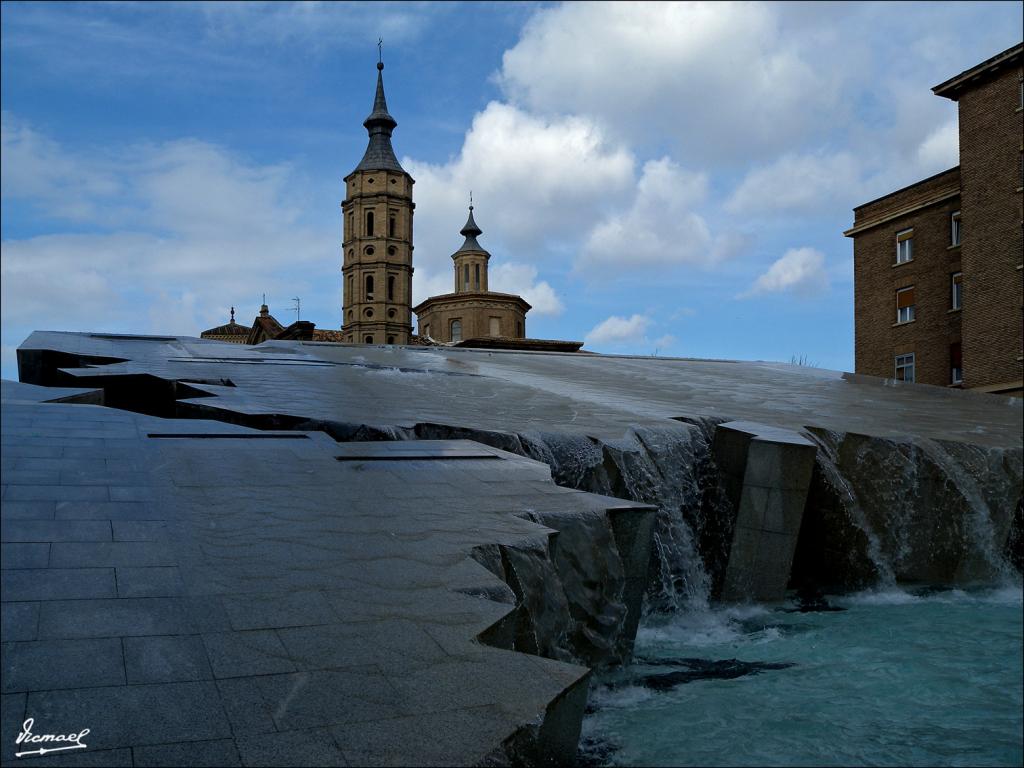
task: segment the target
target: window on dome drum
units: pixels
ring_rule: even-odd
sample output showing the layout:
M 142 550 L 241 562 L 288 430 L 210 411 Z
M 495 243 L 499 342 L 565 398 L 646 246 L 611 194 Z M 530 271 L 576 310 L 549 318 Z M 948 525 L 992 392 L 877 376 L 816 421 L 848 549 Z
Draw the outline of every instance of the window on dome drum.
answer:
M 951 246 L 958 246 L 961 242 L 961 215 L 960 211 L 956 211 L 951 214 Z
M 913 352 L 908 354 L 900 355 L 895 356 L 895 379 L 912 383 L 915 381 L 915 356 Z
M 913 259 L 913 228 L 897 232 L 897 241 L 896 264 L 900 264 L 908 262 Z
M 395 287 L 395 275 L 389 275 L 387 279 L 387 301 L 394 301 Z
M 956 272 L 951 275 L 951 309 L 958 310 L 962 308 L 963 289 L 962 282 L 962 272 Z
M 470 269 L 468 264 L 464 266 L 464 290 L 468 291 L 470 288 Z
M 962 350 L 960 341 L 950 345 L 950 384 L 961 384 L 963 371 L 962 364 Z
M 915 319 L 915 295 L 914 286 L 902 289 L 896 291 L 897 319 L 897 323 L 902 323 L 909 322 Z
M 451 342 L 457 342 L 462 340 L 462 324 L 460 319 L 451 320 L 450 330 L 451 328 Z
M 500 335 L 500 319 L 497 317 L 489 317 L 489 335 L 495 337 Z
M 480 290 L 480 265 L 476 264 L 474 267 L 474 290 Z
M 372 301 L 374 297 L 374 279 L 372 274 L 367 274 L 365 277 L 365 300 Z
M 367 211 L 366 216 L 366 223 L 365 232 L 366 236 L 373 236 L 374 232 L 374 216 L 373 211 Z

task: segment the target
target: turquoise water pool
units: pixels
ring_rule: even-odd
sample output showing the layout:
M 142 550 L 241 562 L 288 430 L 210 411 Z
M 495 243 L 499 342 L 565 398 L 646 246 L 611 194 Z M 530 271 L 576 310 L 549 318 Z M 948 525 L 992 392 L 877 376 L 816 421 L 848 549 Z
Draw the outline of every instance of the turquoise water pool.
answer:
M 1021 765 L 1024 760 L 1024 686 L 1022 589 L 1015 586 L 978 592 L 950 591 L 916 595 L 894 589 L 830 599 L 846 611 L 803 613 L 756 607 L 706 610 L 649 620 L 638 633 L 634 665 L 627 670 L 597 679 L 591 686 L 591 712 L 583 723 L 583 760 L 602 765 Z M 759 669 L 744 662 L 783 668 Z M 716 672 L 730 679 L 705 679 Z

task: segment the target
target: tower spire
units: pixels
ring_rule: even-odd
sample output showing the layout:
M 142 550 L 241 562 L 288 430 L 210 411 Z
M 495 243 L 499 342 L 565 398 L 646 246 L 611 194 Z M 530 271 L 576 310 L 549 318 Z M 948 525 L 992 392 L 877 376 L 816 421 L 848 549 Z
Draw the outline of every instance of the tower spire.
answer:
M 398 122 L 388 113 L 383 81 L 382 40 L 378 41 L 379 54 L 377 83 L 372 111 L 363 124 L 369 135 L 369 143 L 361 161 L 355 170 L 390 170 L 404 172 L 395 155 L 391 142 L 391 135 Z
M 483 233 L 476 223 L 473 214 L 474 207 L 472 203 L 472 192 L 470 192 L 470 200 L 468 220 L 460 232 L 465 238 L 463 245 L 458 249 L 457 253 L 461 251 L 484 251 L 475 238 Z

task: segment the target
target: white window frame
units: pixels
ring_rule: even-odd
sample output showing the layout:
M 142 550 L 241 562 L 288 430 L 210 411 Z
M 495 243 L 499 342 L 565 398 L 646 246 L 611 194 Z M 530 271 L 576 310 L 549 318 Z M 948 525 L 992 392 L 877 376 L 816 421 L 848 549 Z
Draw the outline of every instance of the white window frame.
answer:
M 958 210 L 951 214 L 950 218 L 951 224 L 951 246 L 959 246 L 961 243 L 961 212 Z
M 901 355 L 894 356 L 894 379 L 911 383 L 915 383 L 915 363 L 916 365 L 915 353 L 909 353 Z M 904 373 L 903 379 L 900 378 L 899 373 L 902 369 Z M 909 369 L 910 374 L 908 379 L 906 373 Z
M 896 232 L 896 264 L 901 264 L 908 263 L 913 260 L 913 227 Z M 900 236 L 910 233 L 910 236 L 902 240 Z M 904 243 L 908 244 L 904 249 Z
M 951 274 L 951 310 L 958 310 L 962 309 L 963 291 L 963 281 L 962 272 L 956 272 Z M 959 276 L 960 278 L 959 284 L 955 279 Z
M 916 295 L 915 298 L 915 303 L 903 308 L 899 308 L 899 294 L 908 291 L 912 291 L 916 288 L 914 286 L 910 286 L 896 291 L 897 303 L 897 323 L 904 323 L 913 321 L 915 318 Z

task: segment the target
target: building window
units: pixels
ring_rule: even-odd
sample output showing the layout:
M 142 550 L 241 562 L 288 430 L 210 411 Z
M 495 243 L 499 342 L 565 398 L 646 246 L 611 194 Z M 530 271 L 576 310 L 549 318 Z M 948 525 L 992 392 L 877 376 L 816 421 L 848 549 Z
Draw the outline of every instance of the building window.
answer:
M 914 286 L 902 289 L 896 291 L 897 318 L 897 323 L 904 323 L 909 322 L 915 319 L 915 297 Z
M 365 277 L 365 300 L 372 301 L 374 297 L 374 279 L 372 274 L 367 274 Z
M 389 218 L 389 237 L 396 237 L 396 217 L 393 213 Z
M 461 320 L 457 319 L 451 321 L 451 342 L 457 342 L 462 340 L 462 327 Z
M 476 290 L 480 291 L 480 265 L 475 263 L 474 268 L 474 286 Z
M 962 276 L 962 272 L 956 272 L 951 275 L 951 309 L 958 310 L 962 308 L 962 299 L 963 295 Z
M 901 264 L 911 261 L 913 258 L 913 229 L 908 229 L 897 233 L 897 240 L 896 263 Z
M 493 337 L 500 336 L 500 319 L 497 317 L 489 317 L 489 335 Z
M 355 303 L 355 298 L 353 288 L 353 277 L 350 273 L 347 280 L 347 303 Z
M 430 337 L 430 325 L 429 323 L 425 325 L 424 324 L 422 331 L 422 335 L 428 338 Z
M 470 289 L 470 269 L 468 263 L 464 267 L 464 290 L 469 291 Z
M 394 301 L 395 287 L 395 275 L 388 275 L 387 282 L 387 301 Z
M 956 211 L 951 214 L 951 246 L 957 246 L 961 244 L 961 215 L 960 211 Z
M 951 373 L 950 380 L 952 384 L 962 384 L 962 352 L 961 343 L 958 342 L 950 345 L 950 367 Z
M 364 338 L 364 343 L 369 344 L 373 344 L 373 336 L 371 335 L 366 335 Z
M 912 353 L 908 354 L 895 356 L 895 380 L 904 381 L 913 383 L 915 380 L 915 355 Z
M 391 345 L 395 343 L 395 337 L 393 336 L 387 336 L 387 344 Z
M 523 335 L 523 330 L 521 321 L 516 321 L 516 336 L 520 339 Z
M 349 238 L 355 237 L 354 226 L 354 215 L 350 212 L 348 215 L 348 233 Z
M 374 216 L 373 211 L 367 211 L 366 216 L 366 223 L 365 232 L 366 236 L 374 236 Z

